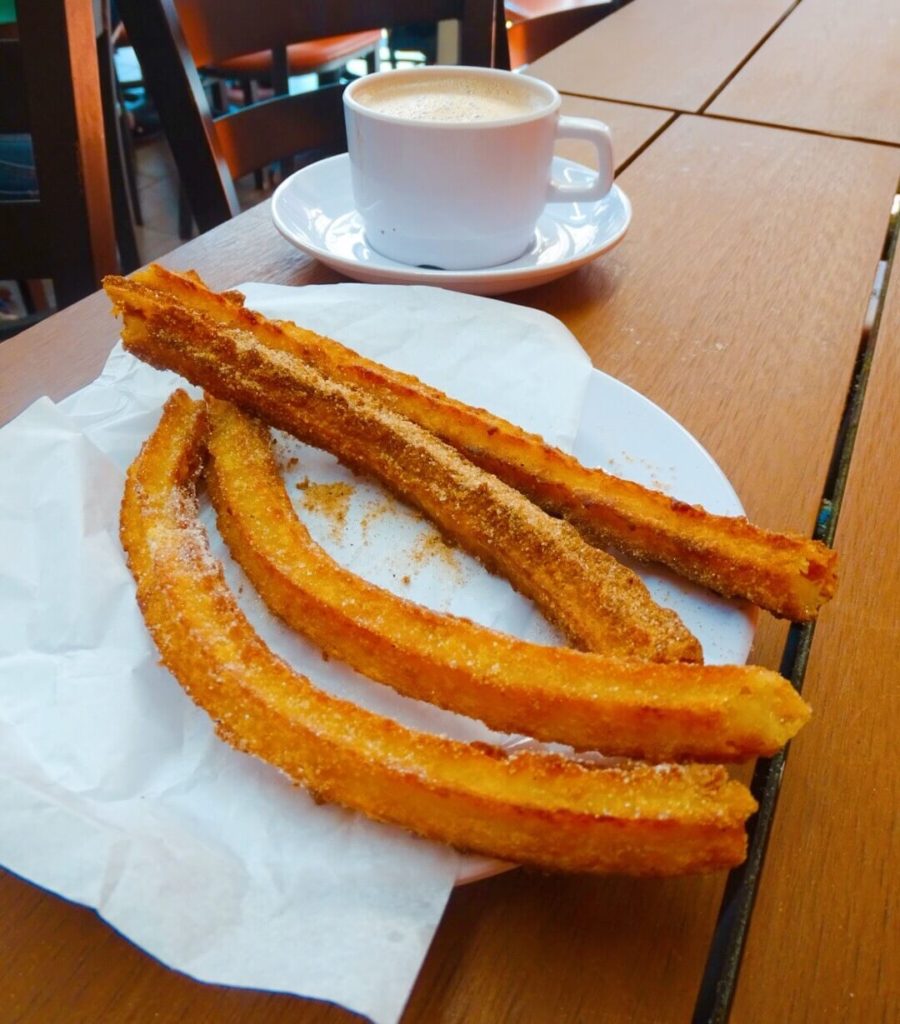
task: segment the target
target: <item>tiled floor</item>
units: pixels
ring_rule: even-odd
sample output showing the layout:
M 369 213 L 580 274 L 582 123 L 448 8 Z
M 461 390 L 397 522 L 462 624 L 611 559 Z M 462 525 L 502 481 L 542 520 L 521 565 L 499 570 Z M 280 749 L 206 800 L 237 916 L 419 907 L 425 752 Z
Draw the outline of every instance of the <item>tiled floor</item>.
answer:
M 154 139 L 139 142 L 136 147 L 136 176 L 143 224 L 136 227 L 136 238 L 141 262 L 146 263 L 159 258 L 183 243 L 178 233 L 179 209 L 177 172 L 168 145 L 160 134 Z M 247 208 L 271 195 L 269 190 L 256 190 L 252 177 L 238 183 L 238 195 L 243 209 Z
M 136 228 L 137 243 L 142 263 L 150 262 L 177 247 L 181 242 L 178 233 L 178 193 L 177 174 L 169 149 L 163 137 L 139 143 L 135 151 L 137 184 L 143 225 Z

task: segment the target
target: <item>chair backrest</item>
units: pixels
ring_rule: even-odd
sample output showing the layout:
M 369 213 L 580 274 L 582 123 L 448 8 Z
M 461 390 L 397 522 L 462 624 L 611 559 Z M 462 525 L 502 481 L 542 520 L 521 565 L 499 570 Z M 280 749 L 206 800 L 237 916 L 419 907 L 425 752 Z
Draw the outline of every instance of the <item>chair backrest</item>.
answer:
M 252 0 L 119 0 L 118 9 L 141 66 L 146 86 L 156 106 L 198 228 L 205 231 L 240 212 L 233 179 L 305 150 L 340 151 L 346 147 L 340 84 L 294 95 L 280 95 L 214 118 L 198 69 L 253 52 L 271 50 L 274 62 L 283 61 L 287 45 L 315 39 L 426 21 L 454 19 L 460 23 L 460 62 L 488 67 L 505 58 L 505 36 L 498 51 L 497 38 L 502 29 L 502 0 Z
M 110 191 L 97 56 L 97 36 L 92 5 L 81 0 L 17 0 L 17 26 L 0 40 L 0 136 L 17 136 L 24 154 L 21 166 L 6 167 L 8 180 L 13 169 L 30 178 L 32 161 L 38 189 L 4 189 L 0 208 L 0 278 L 23 280 L 52 278 L 57 307 L 65 306 L 96 289 L 102 276 L 119 270 Z

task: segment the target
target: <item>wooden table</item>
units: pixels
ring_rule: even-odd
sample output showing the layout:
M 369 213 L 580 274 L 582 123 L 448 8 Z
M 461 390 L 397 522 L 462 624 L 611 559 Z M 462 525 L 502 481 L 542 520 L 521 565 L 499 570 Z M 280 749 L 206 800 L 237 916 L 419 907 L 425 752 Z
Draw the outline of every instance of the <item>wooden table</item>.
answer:
M 507 297 L 554 313 L 574 331 L 595 363 L 669 410 L 709 449 L 734 483 L 752 517 L 766 525 L 835 537 L 842 556 L 842 587 L 813 632 L 762 618 L 753 659 L 791 674 L 815 706 L 816 716 L 792 748 L 777 816 L 772 813 L 785 765 L 783 758 L 759 764 L 753 783 L 763 797 L 747 868 L 732 875 L 662 881 L 544 877 L 517 871 L 455 891 L 407 1008 L 404 1022 L 672 1022 L 725 1019 L 733 995 L 735 1021 L 890 1020 L 900 1002 L 898 981 L 897 774 L 893 766 L 900 587 L 895 552 L 899 487 L 896 388 L 900 373 L 900 279 L 890 214 L 900 172 L 900 148 L 695 114 L 770 33 L 774 45 L 791 4 L 733 0 L 734 22 L 719 32 L 710 27 L 716 3 L 637 1 L 589 31 L 600 42 L 617 19 L 680 7 L 683 18 L 668 23 L 695 47 L 691 61 L 707 68 L 686 95 L 672 43 L 660 29 L 648 39 L 644 57 L 660 81 L 652 100 L 634 88 L 597 93 L 605 102 L 578 99 L 579 113 L 603 114 L 624 141 L 619 182 L 634 202 L 635 218 L 627 239 L 607 257 L 551 285 Z M 343 1010 L 295 998 L 202 986 L 163 968 L 109 930 L 93 915 L 7 875 L 0 880 L 0 1020 L 139 1022 L 333 1022 L 353 1019 Z M 118 332 L 103 296 L 94 296 L 0 347 L 0 422 L 41 394 L 63 396 L 94 377 Z M 278 238 L 263 206 L 184 246 L 164 260 L 170 267 L 195 267 L 217 288 L 253 279 L 301 285 L 339 279 Z M 581 36 L 542 66 L 587 79 L 594 70 Z M 744 928 L 755 893 L 759 898 L 749 931 Z
M 900 145 L 900 103 L 897 98 L 900 81 L 900 14 L 895 0 L 871 0 L 851 5 L 838 0 L 803 0 L 775 33 L 758 50 L 708 107 L 709 113 Z
M 769 35 L 797 2 L 794 0 L 696 0 L 636 0 L 533 63 L 528 72 L 552 82 L 561 92 L 694 112 L 702 109 L 729 76 Z

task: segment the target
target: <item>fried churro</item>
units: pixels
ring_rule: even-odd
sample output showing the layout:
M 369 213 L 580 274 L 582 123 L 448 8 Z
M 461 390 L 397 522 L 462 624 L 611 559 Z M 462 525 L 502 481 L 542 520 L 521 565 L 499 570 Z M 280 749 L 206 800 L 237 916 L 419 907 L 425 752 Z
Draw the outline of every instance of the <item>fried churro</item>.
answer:
M 715 765 L 594 767 L 551 754 L 509 753 L 480 744 L 465 744 L 411 730 L 323 692 L 270 652 L 238 608 L 198 521 L 195 482 L 201 465 L 206 427 L 204 407 L 178 391 L 167 404 L 158 427 L 128 472 L 121 513 L 121 533 L 143 613 L 163 660 L 195 702 L 211 715 L 221 736 L 237 748 L 267 760 L 317 796 L 458 847 L 509 860 L 558 870 L 664 875 L 731 867 L 745 856 L 744 822 L 756 805 L 748 791 Z
M 437 613 L 377 587 L 338 565 L 311 537 L 296 515 L 278 469 L 268 429 L 230 404 L 210 398 L 210 463 L 207 477 L 220 531 L 231 551 L 271 610 L 328 654 L 407 695 L 482 720 L 493 728 L 615 755 L 657 760 L 736 760 L 775 752 L 804 725 L 810 710 L 784 678 L 759 667 L 647 663 L 530 644 L 460 618 Z
M 365 393 L 327 379 L 293 352 L 265 343 L 266 332 L 248 329 L 241 323 L 229 325 L 156 290 L 124 278 L 107 278 L 104 286 L 124 320 L 123 341 L 125 348 L 154 366 L 174 370 L 219 398 L 231 401 L 302 440 L 328 450 L 353 469 L 376 477 L 399 497 L 417 506 L 449 537 L 531 599 L 577 648 L 656 661 L 702 661 L 701 647 L 674 612 L 656 605 L 640 578 L 608 554 L 588 544 L 569 523 L 550 516 L 514 489 L 480 468 L 425 429 L 379 404 Z
M 240 292 L 211 293 L 195 274 L 178 274 L 154 265 L 138 273 L 134 279 L 161 292 L 167 300 L 184 303 L 210 317 L 226 329 L 251 331 L 264 345 L 293 354 L 334 381 L 358 387 L 437 436 L 553 514 L 568 520 L 592 542 L 610 545 L 638 559 L 664 564 L 682 575 L 725 596 L 743 598 L 779 616 L 801 621 L 815 618 L 821 605 L 831 598 L 836 588 L 836 553 L 823 544 L 796 534 L 767 531 L 743 518 L 717 515 L 664 494 L 579 463 L 575 458 L 488 411 L 468 406 L 410 376 L 380 365 L 333 340 L 285 322 L 273 322 L 245 308 Z

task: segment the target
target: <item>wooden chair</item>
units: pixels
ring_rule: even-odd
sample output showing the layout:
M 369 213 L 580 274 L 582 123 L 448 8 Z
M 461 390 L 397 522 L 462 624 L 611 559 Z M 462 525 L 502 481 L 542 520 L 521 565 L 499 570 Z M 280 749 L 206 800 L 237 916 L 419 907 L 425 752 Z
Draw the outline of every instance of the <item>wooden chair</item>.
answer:
M 508 42 L 510 65 L 514 70 L 531 63 L 552 49 L 624 6 L 630 0 L 510 0 L 506 5 Z
M 118 8 L 143 71 L 145 84 L 157 107 L 197 226 L 204 232 L 235 215 L 240 209 L 234 180 L 302 151 L 338 152 L 346 148 L 341 96 L 343 85 L 336 83 L 295 95 L 280 94 L 215 118 L 197 68 L 221 66 L 224 61 L 268 50 L 275 65 L 287 66 L 288 47 L 294 44 L 386 28 L 426 20 L 458 19 L 460 26 L 460 58 L 463 63 L 489 66 L 495 63 L 497 27 L 502 25 L 502 4 L 495 0 L 267 0 L 119 0 Z
M 56 306 L 61 308 L 97 289 L 102 275 L 119 271 L 114 220 L 110 192 L 93 9 L 82 0 L 17 0 L 16 28 L 0 37 L 0 135 L 15 134 L 30 140 L 38 194 L 5 194 L 0 206 L 0 278 L 26 282 L 51 278 Z M 0 333 L 7 337 L 47 312 L 4 324 Z
M 282 53 L 265 50 L 233 58 L 215 66 L 205 66 L 200 69 L 204 77 L 219 80 L 219 98 L 212 111 L 214 118 L 229 110 L 234 85 L 241 90 L 241 105 L 251 105 L 271 96 L 287 94 L 290 90 L 290 78 L 314 74 L 319 87 L 340 82 L 351 61 L 364 59 L 368 73 L 378 70 L 382 37 L 381 29 L 289 44 Z M 191 216 L 187 208 L 185 192 L 180 189 L 179 230 L 182 238 L 190 238 Z M 263 171 L 259 169 L 254 171 L 255 187 L 261 190 L 264 186 Z

